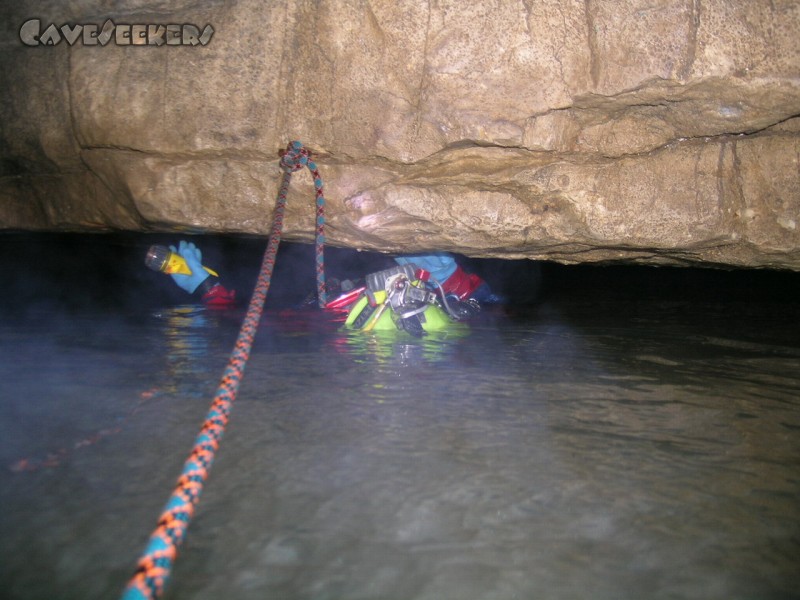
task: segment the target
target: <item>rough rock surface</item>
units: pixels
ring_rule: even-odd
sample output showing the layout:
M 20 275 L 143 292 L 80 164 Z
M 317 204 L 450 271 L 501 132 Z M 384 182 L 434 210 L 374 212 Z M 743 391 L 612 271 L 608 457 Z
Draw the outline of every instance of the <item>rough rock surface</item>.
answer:
M 294 138 L 312 148 L 326 184 L 329 243 L 394 252 L 444 249 L 475 256 L 543 258 L 565 262 L 623 260 L 655 264 L 705 264 L 800 268 L 800 4 L 795 0 L 490 0 L 285 0 L 280 2 L 201 0 L 130 0 L 110 3 L 47 1 L 8 4 L 2 21 L 0 127 L 0 226 L 5 228 L 136 229 L 267 233 L 280 175 L 276 153 Z M 59 44 L 33 47 L 21 43 L 20 26 L 35 16 L 42 26 L 83 23 L 212 25 L 214 33 L 207 45 L 181 46 Z M 286 239 L 311 240 L 314 231 L 313 188 L 307 171 L 294 177 L 286 221 Z

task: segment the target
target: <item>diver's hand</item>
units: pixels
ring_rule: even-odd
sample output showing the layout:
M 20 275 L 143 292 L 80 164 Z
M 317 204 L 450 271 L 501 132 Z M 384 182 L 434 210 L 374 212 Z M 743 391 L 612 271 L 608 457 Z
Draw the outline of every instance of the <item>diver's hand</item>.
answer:
M 184 258 L 192 273 L 191 275 L 177 274 L 171 274 L 172 278 L 179 287 L 190 294 L 194 293 L 195 291 L 210 275 L 203 267 L 201 262 L 202 258 L 202 253 L 194 244 L 181 240 L 177 250 L 174 246 L 170 246 L 170 250 L 178 254 Z
M 480 311 L 480 305 L 476 300 L 472 299 L 460 301 L 454 296 L 448 296 L 448 306 L 452 317 L 459 321 L 467 320 L 477 315 Z

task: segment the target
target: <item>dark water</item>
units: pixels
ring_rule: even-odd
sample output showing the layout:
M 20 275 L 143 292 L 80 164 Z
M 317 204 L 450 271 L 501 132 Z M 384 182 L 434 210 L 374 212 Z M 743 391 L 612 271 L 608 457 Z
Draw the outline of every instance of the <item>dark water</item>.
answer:
M 466 332 L 423 338 L 385 338 L 343 332 L 331 315 L 288 308 L 308 291 L 293 280 L 314 281 L 293 259 L 308 252 L 288 246 L 279 258 L 273 299 L 262 322 L 228 428 L 166 593 L 167 599 L 551 599 L 596 598 L 779 599 L 800 597 L 800 286 L 795 274 L 573 268 L 477 262 L 512 299 L 512 305 L 483 312 Z M 217 312 L 184 303 L 164 276 L 142 270 L 140 253 L 151 237 L 121 236 L 92 238 L 0 236 L 6 287 L 0 330 L 0 597 L 19 599 L 118 598 L 180 472 L 219 381 L 243 316 L 243 308 Z M 242 288 L 260 263 L 263 240 L 209 242 L 209 254 Z M 368 258 L 334 253 L 341 269 L 364 267 Z

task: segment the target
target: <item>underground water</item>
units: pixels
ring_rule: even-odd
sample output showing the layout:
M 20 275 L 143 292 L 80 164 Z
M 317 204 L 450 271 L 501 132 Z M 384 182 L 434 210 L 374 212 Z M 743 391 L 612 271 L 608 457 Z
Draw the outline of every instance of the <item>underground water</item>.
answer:
M 523 261 L 458 258 L 506 300 L 485 308 L 462 328 L 415 338 L 402 331 L 390 336 L 342 330 L 341 317 L 315 308 L 313 248 L 284 242 L 235 408 L 164 597 L 170 599 L 376 599 L 386 600 L 603 598 L 796 599 L 800 580 L 800 276 L 793 272 L 625 266 L 571 266 Z M 195 303 L 167 277 L 144 267 L 144 252 L 153 243 L 177 243 L 180 235 L 11 233 L 0 234 L 0 403 L 0 596 L 17 600 L 119 598 L 180 471 L 222 374 L 244 314 L 243 305 L 217 310 Z M 248 236 L 192 236 L 207 263 L 247 301 L 267 242 Z M 385 267 L 390 256 L 327 248 L 329 277 L 356 278 Z

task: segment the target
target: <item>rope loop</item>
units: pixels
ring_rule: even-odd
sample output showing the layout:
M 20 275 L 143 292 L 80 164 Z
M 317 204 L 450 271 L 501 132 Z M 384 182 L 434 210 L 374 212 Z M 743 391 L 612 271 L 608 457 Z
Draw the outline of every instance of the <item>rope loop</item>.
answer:
M 286 150 L 281 153 L 281 159 L 280 164 L 283 170 L 289 173 L 295 172 L 307 166 L 310 158 L 310 151 L 304 147 L 302 143 L 298 141 L 291 141 Z
M 325 220 L 325 202 L 322 179 L 316 164 L 311 158 L 311 152 L 300 141 L 291 141 L 285 150 L 279 152 L 280 158 L 280 165 L 284 172 L 284 177 L 291 177 L 291 174 L 306 167 L 310 170 L 315 188 L 316 217 L 315 222 L 315 254 L 318 306 L 323 309 L 327 303 L 327 294 L 325 282 L 324 263 L 324 256 L 325 234 L 324 230 Z

